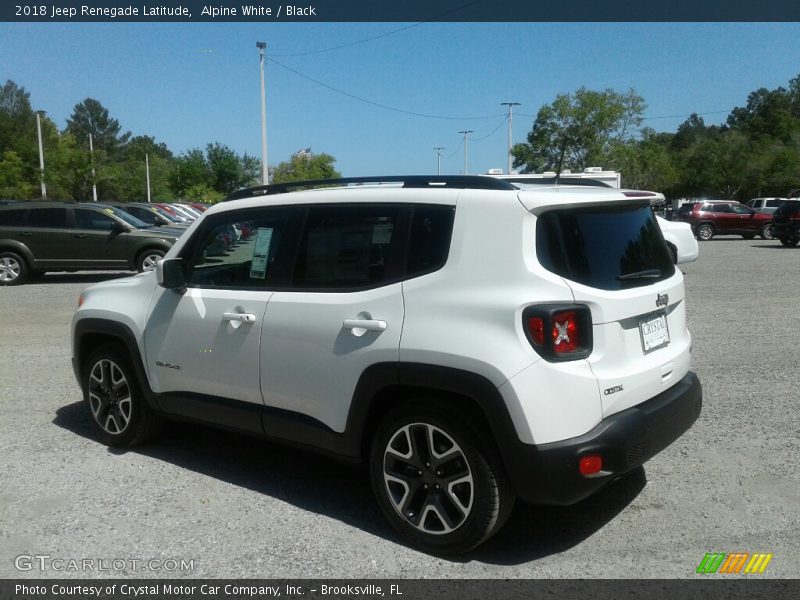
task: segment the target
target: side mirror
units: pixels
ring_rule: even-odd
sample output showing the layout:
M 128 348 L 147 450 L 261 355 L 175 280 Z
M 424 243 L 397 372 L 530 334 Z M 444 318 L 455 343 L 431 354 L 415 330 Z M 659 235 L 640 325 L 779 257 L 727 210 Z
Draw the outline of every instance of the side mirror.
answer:
M 130 229 L 121 223 L 116 221 L 114 221 L 111 228 L 112 232 L 117 233 L 125 233 L 130 231 Z
M 160 226 L 168 225 L 170 223 L 166 219 L 159 215 L 158 214 L 155 218 L 155 222 L 154 220 L 155 225 Z
M 172 258 L 170 259 L 163 259 L 158 262 L 155 267 L 157 283 L 161 286 L 167 289 L 180 290 L 186 287 L 185 275 L 183 265 L 183 260 L 179 258 Z

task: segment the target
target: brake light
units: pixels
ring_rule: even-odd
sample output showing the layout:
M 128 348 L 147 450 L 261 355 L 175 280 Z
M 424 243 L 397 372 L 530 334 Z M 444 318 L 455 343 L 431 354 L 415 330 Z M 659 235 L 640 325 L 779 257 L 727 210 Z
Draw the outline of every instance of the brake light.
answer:
M 553 315 L 553 326 L 552 330 L 553 346 L 556 353 L 565 353 L 574 352 L 580 347 L 579 340 L 579 328 L 575 311 L 563 311 Z
M 592 331 L 591 314 L 588 306 L 578 305 L 534 305 L 526 308 L 523 312 L 523 327 L 527 338 L 536 352 L 549 361 L 559 361 L 574 360 L 587 357 L 591 353 L 592 345 Z

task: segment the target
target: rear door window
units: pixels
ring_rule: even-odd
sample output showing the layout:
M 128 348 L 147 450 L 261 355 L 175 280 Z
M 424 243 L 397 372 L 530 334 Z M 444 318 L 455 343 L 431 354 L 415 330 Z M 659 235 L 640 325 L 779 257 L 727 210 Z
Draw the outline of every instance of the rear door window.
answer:
M 10 210 L 0 210 L 0 226 L 17 226 L 21 225 L 23 217 L 27 209 L 12 209 Z
M 584 207 L 575 209 L 558 209 L 546 212 L 537 219 L 536 250 L 540 263 L 548 270 L 575 282 L 599 289 L 616 290 L 645 286 L 671 277 L 674 273 L 674 267 L 656 219 L 649 205 Z
M 67 215 L 66 208 L 54 207 L 56 208 L 32 208 L 28 214 L 26 226 L 33 228 L 67 228 Z

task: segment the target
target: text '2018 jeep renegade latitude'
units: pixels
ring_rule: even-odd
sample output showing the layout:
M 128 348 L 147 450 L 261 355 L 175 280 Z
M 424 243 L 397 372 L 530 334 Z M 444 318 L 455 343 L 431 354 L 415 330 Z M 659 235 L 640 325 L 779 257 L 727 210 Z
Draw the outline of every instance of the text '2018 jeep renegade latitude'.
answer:
M 581 500 L 658 453 L 689 428 L 701 412 L 701 386 L 689 369 L 691 337 L 687 329 L 683 275 L 673 265 L 646 196 L 618 189 L 558 187 L 519 191 L 506 182 L 484 177 L 413 177 L 340 180 L 340 187 L 292 192 L 281 185 L 250 189 L 206 211 L 178 241 L 153 272 L 91 286 L 82 295 L 73 322 L 73 365 L 98 435 L 107 445 L 133 446 L 153 435 L 162 417 L 198 420 L 308 447 L 368 464 L 374 492 L 385 516 L 404 537 L 428 552 L 450 554 L 468 551 L 498 531 L 516 500 L 565 505 Z M 347 185 L 380 181 L 393 185 Z M 235 229 L 237 243 L 226 243 Z

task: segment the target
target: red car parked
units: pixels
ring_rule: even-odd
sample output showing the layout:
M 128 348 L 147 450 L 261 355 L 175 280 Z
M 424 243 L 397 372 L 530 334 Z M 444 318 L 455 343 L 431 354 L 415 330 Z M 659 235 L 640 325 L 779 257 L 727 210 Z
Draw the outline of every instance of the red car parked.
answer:
M 697 238 L 702 241 L 708 241 L 716 235 L 734 234 L 741 235 L 746 239 L 751 239 L 758 235 L 765 239 L 772 239 L 772 215 L 755 211 L 735 201 L 721 200 L 703 201 L 685 204 L 680 207 L 676 214 L 676 219 L 690 224 Z

